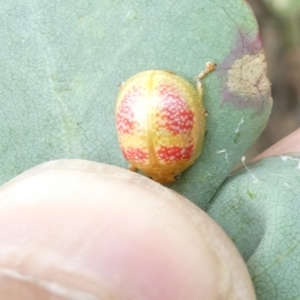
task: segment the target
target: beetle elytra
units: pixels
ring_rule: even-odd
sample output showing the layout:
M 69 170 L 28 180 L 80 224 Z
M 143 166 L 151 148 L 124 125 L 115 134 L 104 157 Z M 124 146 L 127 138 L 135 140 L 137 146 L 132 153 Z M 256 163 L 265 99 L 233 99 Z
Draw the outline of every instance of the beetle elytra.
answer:
M 176 176 L 192 165 L 200 154 L 206 129 L 206 111 L 202 103 L 203 89 L 201 79 L 214 70 L 217 65 L 207 62 L 206 69 L 196 77 L 196 89 L 183 78 L 171 72 L 160 70 L 151 70 L 142 72 L 128 79 L 121 87 L 117 98 L 116 115 L 116 121 L 118 137 L 121 149 L 125 158 L 130 164 L 129 168 L 134 171 L 141 170 L 154 180 L 163 183 L 170 183 L 174 181 Z

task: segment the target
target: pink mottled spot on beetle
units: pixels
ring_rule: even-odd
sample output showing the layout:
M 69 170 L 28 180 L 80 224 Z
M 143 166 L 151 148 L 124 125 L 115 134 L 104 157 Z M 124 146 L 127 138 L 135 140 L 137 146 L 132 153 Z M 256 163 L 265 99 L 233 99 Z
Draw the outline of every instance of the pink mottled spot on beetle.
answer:
M 194 148 L 191 144 L 190 146 L 184 148 L 177 146 L 168 146 L 170 147 L 162 146 L 159 150 L 158 148 L 157 154 L 159 159 L 165 162 L 174 162 L 178 161 L 187 160 L 192 156 Z
M 140 148 L 121 148 L 123 154 L 126 160 L 131 161 L 133 161 L 137 163 L 146 162 L 148 158 L 148 153 Z
M 124 134 L 129 134 L 134 133 L 135 127 L 136 127 L 135 114 L 133 110 L 134 107 L 137 100 L 141 93 L 138 88 L 134 87 L 132 89 L 128 91 L 128 93 L 124 95 L 124 98 L 120 101 L 120 105 L 117 112 L 116 116 L 116 120 L 117 128 L 118 132 Z
M 159 92 L 161 99 L 159 104 L 160 118 L 159 125 L 166 128 L 170 133 L 177 134 L 190 133 L 193 128 L 194 124 L 194 114 L 189 108 L 186 102 L 178 92 L 177 90 L 172 87 L 168 85 L 161 85 L 159 88 Z

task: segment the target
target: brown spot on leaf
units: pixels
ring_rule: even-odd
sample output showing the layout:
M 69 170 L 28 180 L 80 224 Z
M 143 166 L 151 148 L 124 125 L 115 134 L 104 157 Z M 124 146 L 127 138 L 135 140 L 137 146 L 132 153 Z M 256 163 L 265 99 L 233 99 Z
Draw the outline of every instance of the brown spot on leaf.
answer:
M 243 35 L 240 31 L 235 47 L 224 62 L 221 64 L 219 73 L 224 81 L 224 87 L 222 93 L 223 102 L 230 103 L 242 108 L 251 107 L 258 113 L 263 111 L 266 104 L 267 104 L 271 101 L 270 84 L 268 79 L 266 76 L 266 62 L 261 43 L 258 37 L 251 40 L 248 35 Z
M 228 71 L 228 75 L 226 84 L 230 91 L 235 94 L 239 95 L 247 99 L 255 99 L 259 98 L 264 95 L 268 94 L 270 90 L 270 84 L 268 79 L 266 76 L 266 64 L 264 55 L 261 50 L 258 54 L 254 55 L 245 55 L 241 58 L 235 61 L 232 66 Z

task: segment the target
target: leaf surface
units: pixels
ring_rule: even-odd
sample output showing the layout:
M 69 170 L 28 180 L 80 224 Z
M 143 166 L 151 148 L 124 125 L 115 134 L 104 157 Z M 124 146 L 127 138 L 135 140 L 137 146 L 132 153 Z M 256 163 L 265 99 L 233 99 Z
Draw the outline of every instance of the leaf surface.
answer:
M 241 0 L 161 1 L 104 0 L 100 1 L 54 1 L 38 0 L 34 1 L 0 0 L 2 29 L 0 33 L 1 51 L 0 105 L 2 114 L 0 120 L 0 183 L 4 182 L 25 170 L 45 161 L 63 158 L 81 158 L 126 167 L 127 163 L 122 156 L 117 140 L 115 125 L 115 104 L 119 85 L 133 74 L 149 69 L 163 69 L 178 73 L 192 83 L 208 61 L 218 63 L 217 70 L 202 81 L 205 88 L 204 101 L 208 112 L 207 123 L 207 133 L 202 154 L 192 168 L 182 174 L 181 178 L 171 187 L 203 207 L 240 158 L 256 139 L 264 127 L 270 113 L 271 103 L 269 83 L 265 75 L 266 67 L 256 22 L 247 4 Z
M 248 265 L 256 291 L 259 300 L 287 299 L 299 299 L 300 295 L 299 280 L 300 232 L 300 220 L 299 216 L 300 210 L 300 154 L 292 154 L 264 159 L 252 165 L 248 169 L 242 168 L 225 181 L 214 197 L 207 211 L 226 231 L 234 242 Z

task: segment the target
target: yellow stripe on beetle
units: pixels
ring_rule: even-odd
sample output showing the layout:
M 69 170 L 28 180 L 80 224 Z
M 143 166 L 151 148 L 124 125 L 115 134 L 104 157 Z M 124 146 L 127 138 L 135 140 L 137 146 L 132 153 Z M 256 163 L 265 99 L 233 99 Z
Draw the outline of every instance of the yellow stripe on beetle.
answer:
M 201 79 L 214 70 L 216 66 L 208 62 L 204 71 L 199 74 L 196 80 L 197 89 L 184 79 L 173 73 L 161 70 L 151 70 L 142 72 L 128 79 L 121 87 L 117 98 L 116 121 L 118 137 L 121 149 L 125 159 L 130 162 L 130 170 L 141 170 L 154 180 L 163 183 L 170 183 L 174 181 L 176 176 L 193 164 L 201 152 L 205 131 L 205 118 L 206 111 L 202 103 L 203 89 Z

